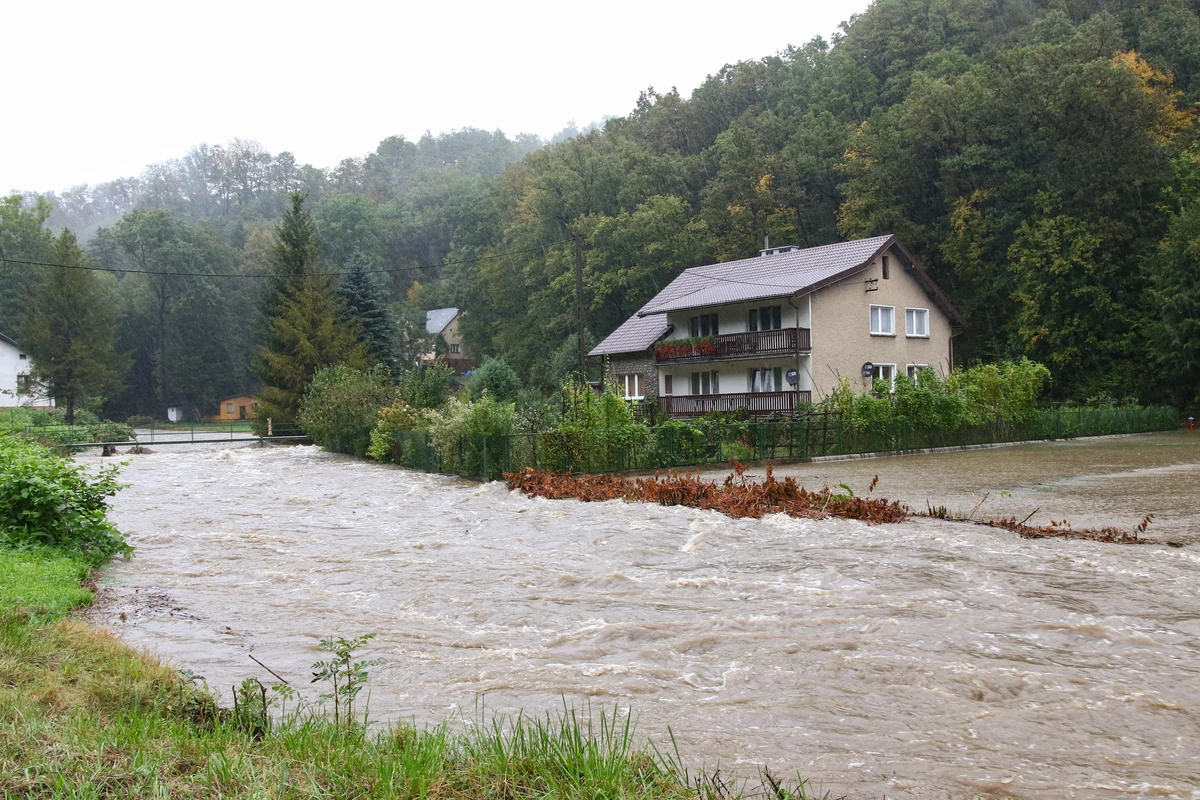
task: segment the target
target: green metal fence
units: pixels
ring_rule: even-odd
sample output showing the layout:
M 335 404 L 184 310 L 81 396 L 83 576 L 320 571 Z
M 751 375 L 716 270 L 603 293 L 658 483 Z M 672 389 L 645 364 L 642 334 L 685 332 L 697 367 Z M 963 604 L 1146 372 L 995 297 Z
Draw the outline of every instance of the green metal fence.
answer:
M 424 471 L 490 479 L 528 467 L 563 472 L 567 471 L 591 473 L 667 469 L 728 463 L 732 459 L 742 461 L 780 460 L 909 450 L 1171 430 L 1177 426 L 1177 412 L 1170 407 L 1041 411 L 1026 422 L 999 421 L 954 429 L 916 428 L 903 423 L 876 424 L 866 427 L 853 425 L 834 414 L 816 413 L 785 421 L 655 426 L 624 431 L 553 431 L 531 434 L 463 438 L 443 450 L 435 446 L 426 432 L 398 432 L 394 450 L 395 463 Z

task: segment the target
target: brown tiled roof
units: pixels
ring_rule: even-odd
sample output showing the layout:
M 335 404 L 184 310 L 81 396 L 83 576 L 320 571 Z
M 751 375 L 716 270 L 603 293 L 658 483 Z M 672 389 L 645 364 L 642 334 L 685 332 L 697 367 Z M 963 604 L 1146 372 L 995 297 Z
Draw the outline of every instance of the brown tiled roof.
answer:
M 620 326 L 588 353 L 592 356 L 642 352 L 647 349 L 665 335 L 671 329 L 664 313 L 645 316 L 634 315 Z
M 692 268 L 686 270 L 637 313 L 643 315 L 789 296 L 814 291 L 869 265 L 879 253 L 894 242 L 894 236 L 889 235 L 816 247 Z

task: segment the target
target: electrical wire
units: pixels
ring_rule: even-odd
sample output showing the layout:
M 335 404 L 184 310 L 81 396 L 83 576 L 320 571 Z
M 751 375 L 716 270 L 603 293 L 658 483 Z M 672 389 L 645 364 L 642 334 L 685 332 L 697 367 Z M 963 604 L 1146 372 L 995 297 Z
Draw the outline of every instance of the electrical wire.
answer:
M 188 272 L 177 272 L 161 270 L 151 270 L 83 265 L 71 265 L 0 257 L 0 263 L 16 264 L 30 266 L 47 267 L 124 274 L 159 275 L 182 277 L 271 279 L 283 277 L 275 274 Z M 508 257 L 514 254 L 545 250 L 568 242 L 565 240 L 496 254 L 410 267 L 364 270 L 368 274 L 393 274 L 438 269 L 452 266 Z M 340 276 L 344 271 L 336 271 L 312 273 L 313 277 Z

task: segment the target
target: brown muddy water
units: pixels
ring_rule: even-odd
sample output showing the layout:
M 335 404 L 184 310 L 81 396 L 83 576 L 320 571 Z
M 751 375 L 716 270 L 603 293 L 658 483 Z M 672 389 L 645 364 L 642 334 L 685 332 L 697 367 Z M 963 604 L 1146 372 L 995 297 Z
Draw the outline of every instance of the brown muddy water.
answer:
M 203 676 L 223 696 L 242 677 L 271 678 L 247 657 L 251 653 L 295 684 L 306 684 L 322 636 L 378 633 L 367 654 L 387 659 L 370 674 L 374 717 L 469 724 L 482 701 L 487 713 L 546 713 L 567 704 L 632 710 L 639 735 L 664 744 L 670 726 L 689 763 L 754 775 L 759 764 L 812 779 L 813 787 L 852 797 L 1200 798 L 1200 435 L 1170 434 L 1030 445 L 973 451 L 780 467 L 810 486 L 845 483 L 861 494 L 878 473 L 878 494 L 924 508 L 927 501 L 967 512 L 988 495 L 979 513 L 1025 516 L 1131 527 L 1154 512 L 1148 535 L 1186 546 L 1125 546 L 1062 540 L 1026 541 L 1006 531 L 931 519 L 871 527 L 853 520 L 736 519 L 690 508 L 528 499 L 496 483 L 480 485 L 356 461 L 307 447 L 226 449 L 219 445 L 167 449 L 131 459 L 112 516 L 138 549 L 133 560 L 106 568 L 95 619 L 132 644 Z

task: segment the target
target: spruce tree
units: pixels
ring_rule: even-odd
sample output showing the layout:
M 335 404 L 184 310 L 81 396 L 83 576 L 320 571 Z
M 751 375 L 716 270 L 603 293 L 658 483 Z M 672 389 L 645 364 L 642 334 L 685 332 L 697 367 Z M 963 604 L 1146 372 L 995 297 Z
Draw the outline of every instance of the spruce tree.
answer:
M 290 206 L 276 230 L 278 242 L 274 250 L 273 270 L 277 280 L 263 306 L 266 325 L 256 367 L 263 384 L 260 394 L 260 420 L 271 419 L 276 423 L 297 421 L 301 400 L 315 373 L 325 367 L 343 363 L 360 370 L 367 368 L 366 349 L 358 340 L 360 326 L 348 318 L 334 290 L 332 278 L 318 269 L 319 244 L 315 227 L 299 193 L 293 193 Z
M 66 229 L 54 240 L 49 253 L 50 262 L 65 267 L 42 267 L 43 271 L 34 281 L 19 335 L 21 345 L 33 361 L 32 379 L 46 385 L 50 394 L 65 411 L 68 424 L 73 424 L 76 408 L 86 401 L 98 401 L 102 395 L 120 388 L 125 361 L 116 353 L 117 315 L 110 277 L 86 268 L 92 266 L 71 232 Z
M 370 271 L 371 263 L 362 253 L 354 252 L 345 263 L 339 294 L 345 306 L 347 317 L 360 325 L 359 341 L 365 345 L 370 362 L 382 364 L 390 370 L 395 369 L 395 353 L 393 344 L 396 332 L 395 318 L 383 303 L 382 290 L 376 276 Z

